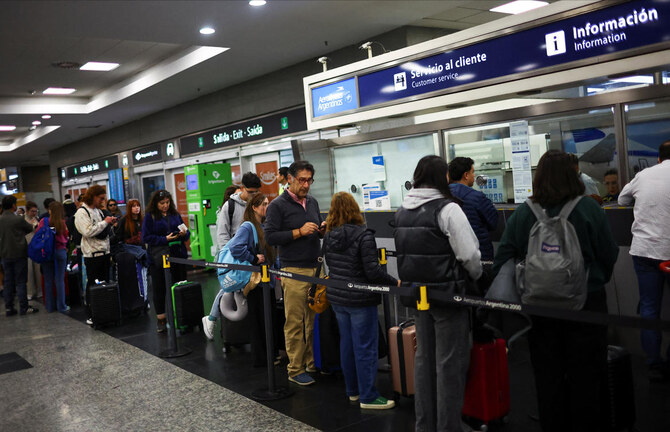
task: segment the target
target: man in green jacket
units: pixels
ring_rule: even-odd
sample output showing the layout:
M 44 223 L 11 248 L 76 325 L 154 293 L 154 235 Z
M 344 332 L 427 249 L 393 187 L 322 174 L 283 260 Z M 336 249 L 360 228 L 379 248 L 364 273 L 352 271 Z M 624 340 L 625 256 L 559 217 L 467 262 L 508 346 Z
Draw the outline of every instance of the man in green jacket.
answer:
M 5 196 L 2 200 L 2 207 L 3 211 L 0 217 L 0 255 L 4 271 L 4 298 L 7 317 L 16 315 L 17 311 L 14 307 L 14 300 L 15 292 L 18 292 L 21 315 L 38 312 L 38 309 L 29 305 L 26 292 L 27 276 L 27 244 L 24 236 L 34 230 L 33 226 L 27 222 L 23 217 L 15 215 L 17 199 L 13 196 Z

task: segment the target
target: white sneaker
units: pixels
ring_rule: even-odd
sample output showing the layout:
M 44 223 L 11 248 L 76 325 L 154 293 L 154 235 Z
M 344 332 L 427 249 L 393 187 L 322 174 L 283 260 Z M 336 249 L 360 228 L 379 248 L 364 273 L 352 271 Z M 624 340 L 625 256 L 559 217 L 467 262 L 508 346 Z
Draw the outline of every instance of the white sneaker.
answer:
M 204 316 L 202 319 L 202 328 L 205 335 L 208 340 L 213 340 L 214 338 L 214 334 L 213 334 L 216 322 L 209 319 L 209 316 Z
M 91 326 L 93 325 L 93 321 L 92 318 L 88 318 L 86 321 L 86 324 Z

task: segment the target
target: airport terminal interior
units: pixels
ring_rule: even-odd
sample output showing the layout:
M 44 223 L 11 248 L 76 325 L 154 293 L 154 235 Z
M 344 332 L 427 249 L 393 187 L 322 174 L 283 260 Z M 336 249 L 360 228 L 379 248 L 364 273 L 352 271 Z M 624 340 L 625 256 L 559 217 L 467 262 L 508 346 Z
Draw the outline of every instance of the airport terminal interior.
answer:
M 634 180 L 669 178 L 663 145 L 670 142 L 670 3 L 665 0 L 440 0 L 303 0 L 139 1 L 7 0 L 0 3 L 0 199 L 9 206 L 0 213 L 1 312 L 0 323 L 0 431 L 303 431 L 421 431 L 408 374 L 414 366 L 416 345 L 402 347 L 404 331 L 394 328 L 427 312 L 422 290 L 412 287 L 417 306 L 405 307 L 398 288 L 352 278 L 345 289 L 379 293 L 379 355 L 374 382 L 380 396 L 396 402 L 394 409 L 364 408 L 376 401 L 351 400 L 339 352 L 336 311 L 332 308 L 300 326 L 300 343 L 309 342 L 304 330 L 313 326 L 316 367 L 302 386 L 291 362 L 297 337 L 287 333 L 285 287 L 300 280 L 294 266 L 269 263 L 273 279 L 246 293 L 251 315 L 238 321 L 219 319 L 209 340 L 205 331 L 208 312 L 226 285 L 215 262 L 227 264 L 221 230 L 243 220 L 234 210 L 262 192 L 272 209 L 295 200 L 308 214 L 312 202 L 318 202 L 318 218 L 325 221 L 338 193 L 350 195 L 375 239 L 380 263 L 393 278 L 400 276 L 397 248 L 399 210 L 413 197 L 415 168 L 428 155 L 449 162 L 471 159 L 466 183 L 496 214 L 483 236 L 497 253 L 516 209 L 534 194 L 534 179 L 545 154 L 568 153 L 589 200 L 611 232 L 614 254 L 612 275 L 604 284 L 606 314 L 587 317 L 579 311 L 542 310 L 520 300 L 493 304 L 468 292 L 452 299 L 449 308 L 470 310 L 469 346 L 501 338 L 502 379 L 485 383 L 481 403 L 466 394 L 466 405 L 483 412 L 488 403 L 505 408 L 497 415 L 463 416 L 463 431 L 550 432 L 541 422 L 530 325 L 548 320 L 573 325 L 605 324 L 610 355 L 598 423 L 602 431 L 670 432 L 670 282 L 657 263 L 669 261 L 670 236 L 662 234 L 646 252 L 661 280 L 652 314 L 641 298 L 649 293 L 640 281 L 640 226 L 647 223 L 655 233 L 668 233 L 670 201 L 667 184 L 656 183 L 659 193 L 649 210 L 619 197 Z M 133 224 L 133 208 L 152 221 L 162 202 L 170 202 L 163 249 L 150 238 L 152 229 Z M 104 217 L 127 217 L 98 222 L 111 230 L 80 234 L 74 214 L 89 213 L 103 194 Z M 37 223 L 62 208 L 70 236 L 45 235 Z M 264 329 L 274 342 L 274 353 L 260 361 L 253 344 Z M 172 263 L 174 280 L 165 282 L 160 261 L 164 254 L 189 261 Z M 660 362 L 650 361 L 648 327 L 659 335 Z M 33 226 L 26 240 L 12 235 L 19 217 Z M 311 179 L 287 170 L 302 160 L 312 164 Z M 60 266 L 64 282 L 45 287 L 45 275 Z M 155 293 L 165 293 L 167 314 L 157 314 Z M 254 320 L 264 313 L 272 315 L 268 329 Z M 467 385 L 476 380 L 473 348 Z M 226 306 L 232 293 L 221 302 L 231 317 L 241 308 Z M 290 233 L 291 241 L 304 239 L 299 226 Z M 93 300 L 91 287 L 111 294 Z M 499 317 L 494 329 L 476 323 Z M 111 266 L 99 279 L 101 258 Z M 34 246 L 47 237 L 52 246 Z M 486 271 L 491 259 L 480 257 Z M 509 313 L 517 306 L 527 315 Z

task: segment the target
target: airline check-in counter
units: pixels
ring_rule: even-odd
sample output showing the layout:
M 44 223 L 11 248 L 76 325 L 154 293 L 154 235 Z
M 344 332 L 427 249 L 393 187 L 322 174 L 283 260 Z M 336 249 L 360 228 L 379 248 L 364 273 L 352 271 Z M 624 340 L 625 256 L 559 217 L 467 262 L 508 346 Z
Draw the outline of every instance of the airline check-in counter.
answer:
M 447 161 L 462 155 L 475 160 L 475 175 L 481 177 L 476 185 L 499 209 L 499 225 L 493 239 L 498 242 L 510 213 L 532 193 L 532 178 L 539 158 L 550 148 L 575 154 L 579 160 L 579 170 L 593 179 L 602 197 L 608 193 L 604 177 L 615 172 L 619 190 L 640 171 L 657 163 L 659 145 L 670 138 L 670 4 L 660 1 L 644 0 L 628 2 L 559 2 L 520 16 L 514 16 L 305 78 L 303 82 L 310 131 L 343 127 L 354 128 L 360 133 L 315 141 L 297 141 L 295 150 L 300 158 L 308 159 L 317 168 L 312 193 L 318 199 L 322 210 L 327 211 L 332 193 L 347 190 L 355 196 L 370 226 L 377 231 L 378 245 L 394 250 L 392 220 L 410 185 L 417 160 L 428 154 L 442 155 Z M 607 287 L 610 313 L 637 316 L 638 289 L 630 255 L 632 208 L 620 208 L 615 202 L 603 206 L 621 251 L 613 277 Z M 638 330 L 615 329 L 618 342 L 640 353 Z M 670 318 L 670 305 L 666 295 L 663 318 Z M 393 273 L 395 262 L 391 258 L 389 268 Z

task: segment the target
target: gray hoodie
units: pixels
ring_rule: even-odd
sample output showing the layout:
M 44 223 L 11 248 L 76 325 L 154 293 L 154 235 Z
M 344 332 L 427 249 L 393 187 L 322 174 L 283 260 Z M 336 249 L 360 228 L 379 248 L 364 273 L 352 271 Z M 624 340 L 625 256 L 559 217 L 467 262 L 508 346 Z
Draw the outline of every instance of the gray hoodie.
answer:
M 232 195 L 229 199 L 217 212 L 216 228 L 217 236 L 217 242 L 218 250 L 222 249 L 236 233 L 243 220 L 244 213 L 247 203 L 240 198 L 241 191 Z M 229 205 L 235 205 L 231 226 L 229 215 Z
M 459 205 L 452 202 L 443 207 L 439 215 L 438 223 L 441 230 L 449 239 L 450 244 L 457 260 L 461 262 L 472 278 L 476 280 L 481 276 L 482 270 L 480 258 L 481 258 L 478 240 L 465 214 Z M 433 200 L 445 198 L 439 190 L 430 188 L 420 188 L 410 190 L 403 200 L 402 207 L 408 209 L 415 209 Z

